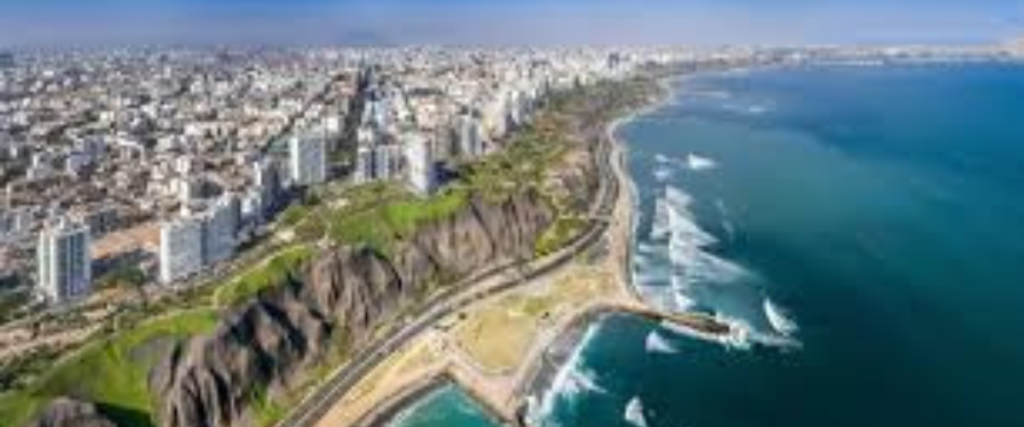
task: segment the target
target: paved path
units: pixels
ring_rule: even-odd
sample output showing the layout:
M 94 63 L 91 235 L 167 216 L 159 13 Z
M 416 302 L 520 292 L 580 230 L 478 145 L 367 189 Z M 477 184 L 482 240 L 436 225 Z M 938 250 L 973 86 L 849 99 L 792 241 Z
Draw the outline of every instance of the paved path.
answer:
M 622 191 L 622 185 L 627 182 L 622 147 L 616 143 L 613 132 L 621 120 L 609 124 L 606 132 L 599 138 L 597 151 L 599 182 L 598 192 L 588 212 L 591 219 L 588 229 L 566 247 L 553 254 L 525 265 L 512 265 L 491 270 L 461 283 L 438 297 L 424 309 L 412 316 L 415 320 L 400 325 L 353 357 L 348 364 L 336 372 L 321 386 L 297 406 L 286 419 L 279 423 L 278 427 L 311 427 L 321 420 L 334 405 L 389 356 L 447 316 L 454 314 L 472 304 L 530 283 L 559 271 L 579 256 L 597 247 L 610 233 L 616 236 L 612 241 L 612 261 L 620 272 L 618 279 L 626 280 L 628 273 L 629 230 L 632 222 L 630 212 L 632 201 L 628 191 Z M 497 409 L 505 416 L 510 415 L 512 399 Z M 523 372 L 516 374 L 515 382 L 521 384 Z
M 423 310 L 413 316 L 416 320 L 401 325 L 354 356 L 349 363 L 339 370 L 312 394 L 302 401 L 296 409 L 277 426 L 282 427 L 311 427 L 325 415 L 335 403 L 392 353 L 445 317 L 453 314 L 474 303 L 525 284 L 555 272 L 598 244 L 608 228 L 608 222 L 592 221 L 589 229 L 565 248 L 553 254 L 525 265 L 511 265 L 489 271 L 461 283 L 438 297 Z M 609 141 L 602 141 L 599 169 L 601 183 L 592 214 L 609 215 L 601 210 L 612 209 L 614 200 L 618 197 L 619 185 L 609 164 Z

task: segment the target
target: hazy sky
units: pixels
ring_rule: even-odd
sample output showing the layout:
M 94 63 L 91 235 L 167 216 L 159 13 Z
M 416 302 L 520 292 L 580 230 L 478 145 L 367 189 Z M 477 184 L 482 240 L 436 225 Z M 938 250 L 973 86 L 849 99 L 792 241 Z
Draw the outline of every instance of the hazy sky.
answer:
M 830 43 L 979 42 L 999 40 L 1024 32 L 1024 0 L 474 0 L 0 0 L 0 45 L 24 45 L 184 43 L 333 44 L 352 42 L 373 42 L 435 44 L 617 44 Z

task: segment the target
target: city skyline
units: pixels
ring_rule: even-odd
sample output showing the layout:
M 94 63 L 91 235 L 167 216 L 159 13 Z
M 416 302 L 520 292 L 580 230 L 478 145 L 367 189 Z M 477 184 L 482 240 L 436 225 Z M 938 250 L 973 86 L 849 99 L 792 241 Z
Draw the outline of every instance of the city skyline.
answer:
M 596 0 L 514 1 L 426 0 L 304 0 L 287 2 L 279 0 L 238 1 L 156 0 L 137 2 L 122 0 L 100 0 L 83 4 L 64 0 L 22 1 L 0 1 L 0 47 L 39 46 L 51 47 L 156 44 L 329 45 L 396 45 L 419 44 L 465 45 L 553 45 L 672 44 L 701 45 L 742 44 L 801 44 L 984 43 L 1004 40 L 1020 34 L 1024 5 L 1020 2 L 941 0 L 936 2 L 867 0 L 859 2 L 839 0 L 785 0 L 760 9 L 750 0 L 669 2 L 664 0 Z

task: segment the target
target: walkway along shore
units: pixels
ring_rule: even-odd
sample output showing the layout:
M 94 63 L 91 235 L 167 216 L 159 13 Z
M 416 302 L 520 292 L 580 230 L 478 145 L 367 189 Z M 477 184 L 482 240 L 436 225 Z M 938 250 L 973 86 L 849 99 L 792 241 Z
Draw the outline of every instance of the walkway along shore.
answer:
M 731 334 L 730 327 L 700 314 L 678 314 L 661 312 L 646 305 L 631 284 L 631 253 L 634 222 L 634 192 L 626 168 L 627 149 L 615 135 L 620 126 L 663 106 L 673 95 L 666 80 L 660 80 L 662 93 L 646 107 L 608 123 L 599 150 L 600 191 L 590 211 L 595 219 L 603 217 L 565 249 L 530 266 L 529 273 L 481 288 L 458 309 L 439 319 L 431 317 L 430 325 L 412 330 L 416 334 L 386 354 L 379 354 L 353 378 L 345 378 L 315 412 L 292 418 L 300 421 L 279 423 L 283 427 L 336 426 L 383 427 L 407 407 L 447 384 L 454 384 L 476 400 L 496 421 L 509 426 L 527 427 L 526 414 L 530 397 L 544 391 L 553 375 L 559 370 L 594 320 L 609 314 L 637 315 L 675 324 L 698 335 L 716 337 Z M 483 305 L 506 296 L 546 291 L 583 271 L 599 272 L 610 284 L 597 295 L 588 295 L 585 301 L 573 301 L 563 313 L 543 313 L 543 326 L 539 327 L 518 367 L 509 372 L 488 372 L 457 344 L 446 324 L 462 321 L 474 306 Z M 600 261 L 582 266 L 576 259 L 596 249 L 606 249 Z

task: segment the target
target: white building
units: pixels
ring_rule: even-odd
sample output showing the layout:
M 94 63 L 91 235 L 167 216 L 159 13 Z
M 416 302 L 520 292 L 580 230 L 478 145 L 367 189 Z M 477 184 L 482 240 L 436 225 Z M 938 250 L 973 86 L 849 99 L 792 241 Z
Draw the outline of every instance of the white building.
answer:
M 281 174 L 277 163 L 268 158 L 262 158 L 252 164 L 253 178 L 253 186 L 250 193 L 245 196 L 242 202 L 243 206 L 243 213 L 247 222 L 262 223 L 277 204 L 277 199 L 281 193 L 282 185 Z
M 89 228 L 81 225 L 74 225 L 61 220 L 55 227 L 47 227 L 41 231 L 37 251 L 38 286 L 41 293 L 48 302 L 60 304 L 86 297 L 91 290 L 92 275 L 90 246 L 91 242 Z
M 381 180 L 387 180 L 394 179 L 400 171 L 401 160 L 403 155 L 401 146 L 392 144 L 381 144 L 383 145 L 362 146 L 358 148 L 356 162 L 356 173 L 355 180 L 359 183 L 363 183 Z
M 241 207 L 237 198 L 233 195 L 227 194 L 218 199 L 205 215 L 203 223 L 203 261 L 205 265 L 215 264 L 229 259 L 234 255 L 237 244 L 237 234 L 241 220 Z
M 319 184 L 325 182 L 327 177 L 327 164 L 326 141 L 321 135 L 309 135 L 305 137 L 292 137 L 289 142 L 289 167 L 292 184 L 302 186 Z
M 479 120 L 471 114 L 464 114 L 459 117 L 458 146 L 459 154 L 468 158 L 475 158 L 486 154 L 487 150 L 481 125 Z
M 419 133 L 408 133 L 405 138 L 405 151 L 407 180 L 411 187 L 417 192 L 422 195 L 428 195 L 433 193 L 437 185 L 437 180 L 435 164 L 432 148 L 429 139 Z
M 228 260 L 234 255 L 238 245 L 238 232 L 241 226 L 241 217 L 242 207 L 238 198 L 232 194 L 226 194 L 209 206 L 207 211 L 199 215 L 183 214 L 175 220 L 161 224 L 159 261 L 160 265 L 160 279 L 162 283 L 169 284 L 200 272 L 204 267 Z
M 174 220 L 161 224 L 160 233 L 160 246 L 159 259 L 160 281 L 165 284 L 170 284 L 199 272 L 203 266 L 203 223 L 199 218 L 185 215 Z

